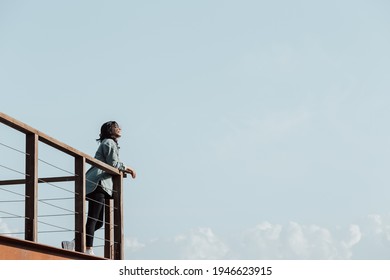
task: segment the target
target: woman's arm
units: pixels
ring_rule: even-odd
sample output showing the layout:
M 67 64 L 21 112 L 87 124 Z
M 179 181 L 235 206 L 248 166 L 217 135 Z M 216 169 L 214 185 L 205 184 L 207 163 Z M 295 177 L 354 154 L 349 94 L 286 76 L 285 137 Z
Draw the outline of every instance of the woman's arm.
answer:
M 124 172 L 129 173 L 132 177 L 134 180 L 136 177 L 136 173 L 134 169 L 130 167 L 126 166 L 126 168 Z

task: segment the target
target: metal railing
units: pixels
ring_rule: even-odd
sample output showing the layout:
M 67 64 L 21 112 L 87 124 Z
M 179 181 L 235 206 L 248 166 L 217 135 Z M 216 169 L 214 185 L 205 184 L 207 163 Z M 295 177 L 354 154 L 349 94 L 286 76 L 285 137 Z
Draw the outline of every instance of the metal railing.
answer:
M 37 242 L 38 230 L 38 202 L 43 200 L 38 198 L 38 183 L 45 183 L 50 184 L 61 182 L 74 182 L 74 209 L 73 214 L 74 216 L 75 250 L 79 252 L 85 252 L 86 246 L 86 232 L 85 228 L 86 218 L 85 200 L 86 164 L 96 167 L 111 174 L 113 179 L 113 199 L 106 199 L 105 208 L 104 249 L 104 257 L 110 259 L 124 259 L 123 211 L 123 199 L 122 195 L 123 175 L 119 170 L 71 147 L 1 112 L 0 113 L 0 122 L 15 130 L 25 134 L 25 166 L 24 179 L 4 180 L 0 180 L 0 186 L 11 185 L 25 185 L 24 204 L 24 239 L 30 241 Z M 50 177 L 38 178 L 38 143 L 41 142 L 61 152 L 73 157 L 74 174 L 70 176 Z

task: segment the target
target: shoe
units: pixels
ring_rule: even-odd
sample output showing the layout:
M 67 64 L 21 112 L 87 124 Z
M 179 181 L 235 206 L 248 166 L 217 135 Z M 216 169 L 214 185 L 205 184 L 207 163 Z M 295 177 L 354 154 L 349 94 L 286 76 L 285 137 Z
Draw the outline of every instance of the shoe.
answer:
M 62 244 L 62 248 L 67 250 L 74 251 L 75 251 L 75 240 L 71 240 L 73 241 L 62 241 L 61 246 Z
M 93 249 L 86 249 L 85 254 L 89 255 L 93 255 L 94 256 L 95 255 L 93 251 Z

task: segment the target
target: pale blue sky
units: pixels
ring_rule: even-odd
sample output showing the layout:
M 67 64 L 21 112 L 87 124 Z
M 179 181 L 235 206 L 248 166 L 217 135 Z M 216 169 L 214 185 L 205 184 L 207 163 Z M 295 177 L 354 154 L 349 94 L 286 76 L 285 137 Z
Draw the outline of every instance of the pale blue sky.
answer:
M 1 111 L 81 151 L 93 155 L 97 147 L 96 140 L 101 123 L 116 119 L 124 129 L 121 141 L 121 160 L 137 169 L 138 179 L 125 181 L 125 215 L 126 257 L 130 259 L 190 258 L 194 259 L 255 258 L 390 258 L 390 178 L 390 134 L 388 128 L 390 98 L 389 94 L 390 4 L 385 1 L 220 1 L 0 1 L 0 75 Z M 22 147 L 24 139 L 2 127 L 0 143 Z M 0 156 L 0 164 L 23 170 L 22 156 Z M 48 153 L 44 160 L 72 170 L 61 156 Z M 43 241 L 59 247 L 58 236 L 45 236 Z M 10 153 L 4 146 L 0 151 L 4 155 Z M 3 219 L 3 228 L 12 227 Z

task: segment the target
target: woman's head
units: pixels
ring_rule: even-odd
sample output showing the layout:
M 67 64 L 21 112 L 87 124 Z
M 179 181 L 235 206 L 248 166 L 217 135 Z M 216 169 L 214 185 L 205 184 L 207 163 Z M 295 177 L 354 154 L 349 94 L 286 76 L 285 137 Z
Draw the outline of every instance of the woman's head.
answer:
M 98 141 L 101 141 L 108 138 L 112 139 L 116 141 L 117 141 L 117 138 L 121 137 L 121 129 L 116 121 L 109 121 L 105 123 L 101 126 L 101 128 L 100 133 Z

